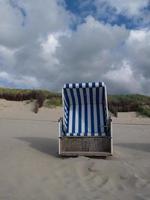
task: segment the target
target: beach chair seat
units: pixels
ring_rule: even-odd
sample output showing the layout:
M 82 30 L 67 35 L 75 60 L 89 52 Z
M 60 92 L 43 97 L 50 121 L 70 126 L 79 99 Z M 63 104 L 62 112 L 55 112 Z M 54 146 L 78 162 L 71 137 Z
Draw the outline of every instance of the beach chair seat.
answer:
M 91 156 L 107 156 L 112 155 L 112 134 L 111 119 L 108 114 L 107 96 L 106 85 L 102 82 L 95 82 L 93 83 L 75 83 L 65 84 L 62 90 L 63 112 L 63 118 L 60 118 L 59 123 L 59 155 L 66 156 L 76 156 L 80 155 Z

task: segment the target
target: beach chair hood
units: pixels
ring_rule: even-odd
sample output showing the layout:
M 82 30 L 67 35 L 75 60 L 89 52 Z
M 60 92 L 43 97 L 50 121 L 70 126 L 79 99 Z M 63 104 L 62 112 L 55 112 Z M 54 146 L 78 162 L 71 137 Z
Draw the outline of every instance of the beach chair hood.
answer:
M 64 134 L 67 136 L 106 136 L 107 132 L 108 131 L 105 131 L 108 116 L 107 93 L 105 85 L 103 82 L 94 82 L 90 83 L 77 83 L 65 84 L 62 90 L 62 96 L 64 111 L 63 124 Z

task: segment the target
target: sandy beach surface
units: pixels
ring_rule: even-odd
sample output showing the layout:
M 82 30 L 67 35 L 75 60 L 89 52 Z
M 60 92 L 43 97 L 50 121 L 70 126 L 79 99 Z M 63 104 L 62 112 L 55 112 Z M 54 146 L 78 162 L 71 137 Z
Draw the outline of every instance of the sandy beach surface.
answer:
M 41 108 L 37 115 L 32 112 L 32 105 L 25 102 L 12 102 L 4 100 L 0 100 L 0 187 L 0 200 L 85 200 L 83 199 L 92 200 L 150 200 L 150 119 L 146 118 L 138 118 L 132 113 L 120 114 L 118 119 L 113 118 L 114 152 L 114 156 L 107 159 L 98 159 L 85 157 L 67 158 L 59 158 L 57 153 L 58 149 L 58 125 L 57 120 L 62 114 L 61 108 L 51 109 L 45 108 Z

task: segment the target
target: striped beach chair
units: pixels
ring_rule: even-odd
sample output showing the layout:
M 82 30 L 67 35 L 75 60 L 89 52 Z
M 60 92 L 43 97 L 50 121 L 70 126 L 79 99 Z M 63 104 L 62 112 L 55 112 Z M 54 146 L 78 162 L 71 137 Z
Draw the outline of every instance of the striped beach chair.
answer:
M 63 112 L 63 118 L 60 118 L 59 123 L 59 155 L 66 156 L 76 156 L 80 155 L 89 156 L 107 156 L 112 155 L 113 148 L 112 141 L 112 133 L 111 120 L 108 113 L 107 96 L 106 85 L 102 82 L 90 83 L 75 83 L 65 84 L 62 90 Z

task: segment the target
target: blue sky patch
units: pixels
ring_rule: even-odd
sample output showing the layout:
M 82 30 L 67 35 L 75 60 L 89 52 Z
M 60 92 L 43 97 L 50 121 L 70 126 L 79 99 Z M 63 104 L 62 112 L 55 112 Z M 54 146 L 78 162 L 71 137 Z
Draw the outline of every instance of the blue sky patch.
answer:
M 124 14 L 126 13 L 117 13 L 116 9 L 113 7 L 109 6 L 107 2 L 102 1 L 101 5 L 101 9 L 97 9 L 96 4 L 95 6 L 94 1 L 82 1 L 78 0 L 74 1 L 70 0 L 65 0 L 65 4 L 66 9 L 70 11 L 72 13 L 78 18 L 80 18 L 79 22 L 82 23 L 86 17 L 90 15 L 94 17 L 97 20 L 101 21 L 105 23 L 108 23 L 112 25 L 116 25 L 120 26 L 124 25 L 127 29 L 135 29 L 142 28 L 146 26 L 149 26 L 150 22 L 146 21 L 145 23 L 144 20 L 147 14 L 148 15 L 150 16 L 149 12 L 150 10 L 150 4 L 142 9 L 141 12 L 144 15 L 140 16 L 129 16 Z

